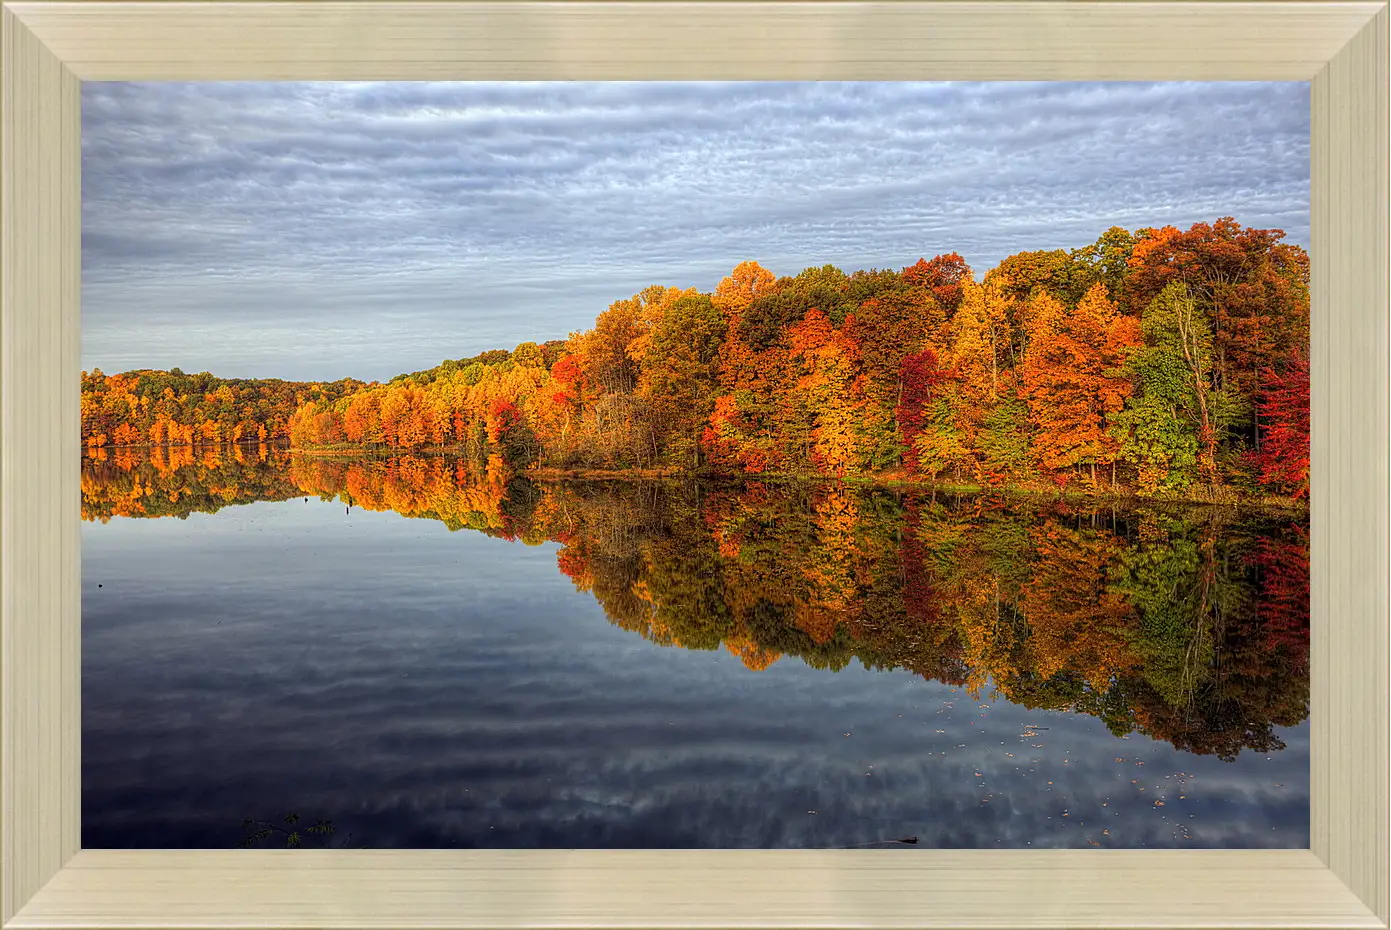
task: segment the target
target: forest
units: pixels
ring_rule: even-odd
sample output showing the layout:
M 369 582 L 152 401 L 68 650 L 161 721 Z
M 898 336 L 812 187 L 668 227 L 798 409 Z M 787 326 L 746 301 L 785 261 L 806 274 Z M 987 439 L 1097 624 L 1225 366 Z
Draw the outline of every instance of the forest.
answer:
M 329 383 L 304 383 L 273 379 L 222 379 L 205 372 L 191 375 L 179 370 L 138 370 L 108 376 L 98 368 L 82 373 L 81 394 L 82 443 L 90 455 L 98 449 L 114 447 L 170 447 L 217 446 L 229 443 L 287 444 L 290 438 L 289 425 L 296 412 L 305 404 L 333 401 L 369 387 L 367 383 L 350 379 Z
M 84 373 L 82 430 L 85 448 L 267 442 L 308 450 L 452 451 L 484 467 L 535 476 L 608 472 L 773 478 L 795 476 L 980 489 L 1002 488 L 1150 498 L 1306 500 L 1309 462 L 1309 259 L 1281 230 L 1247 228 L 1228 217 L 1188 228 L 1110 229 L 1082 249 L 1019 252 L 980 277 L 954 252 L 892 270 L 843 271 L 829 264 L 781 278 L 752 260 L 739 264 L 711 292 L 654 285 L 599 312 L 590 329 L 545 343 L 528 342 L 394 377 L 388 383 L 232 381 L 175 372 Z
M 754 672 L 789 658 L 834 672 L 856 661 L 872 669 L 899 669 L 969 689 L 974 697 L 991 690 L 1020 706 L 1093 714 L 1117 734 L 1143 733 L 1187 751 L 1232 759 L 1243 751 L 1270 752 L 1282 746 L 1275 728 L 1295 726 L 1309 715 L 1308 524 L 1238 508 L 1157 503 L 1101 508 L 1064 500 L 1024 502 L 1001 494 L 958 495 L 923 487 L 887 489 L 828 482 L 765 481 L 536 481 L 454 456 L 404 454 L 375 459 L 309 456 L 275 448 L 206 447 L 101 450 L 83 465 L 83 517 L 98 522 L 117 517 L 181 517 L 237 504 L 311 496 L 370 511 L 390 511 L 525 545 L 557 544 L 556 568 L 601 605 L 610 622 L 664 647 L 729 651 Z

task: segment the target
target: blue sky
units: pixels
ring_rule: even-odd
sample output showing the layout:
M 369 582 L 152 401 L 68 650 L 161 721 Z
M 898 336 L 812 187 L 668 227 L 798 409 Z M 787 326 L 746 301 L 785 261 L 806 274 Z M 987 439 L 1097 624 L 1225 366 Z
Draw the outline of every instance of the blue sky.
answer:
M 752 257 L 780 275 L 831 262 L 845 269 L 901 266 L 956 250 L 980 273 L 1015 251 L 1086 245 L 1108 227 L 1184 226 L 1230 214 L 1247 226 L 1284 228 L 1291 242 L 1308 245 L 1308 84 L 564 83 L 490 84 L 86 83 L 83 87 L 83 365 L 109 371 L 174 366 L 232 377 L 381 379 L 487 349 L 564 336 L 587 326 L 608 304 L 654 283 L 711 290 L 736 263 Z

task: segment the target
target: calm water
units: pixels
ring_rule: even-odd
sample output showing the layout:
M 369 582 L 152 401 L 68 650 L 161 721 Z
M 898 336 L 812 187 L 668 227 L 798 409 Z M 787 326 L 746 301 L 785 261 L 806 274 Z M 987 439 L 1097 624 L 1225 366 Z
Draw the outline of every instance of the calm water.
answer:
M 1307 536 L 1302 523 L 1270 516 L 1179 508 L 1118 511 L 816 486 L 508 482 L 444 459 L 324 460 L 183 450 L 149 460 L 128 452 L 85 467 L 83 542 L 83 845 L 87 847 L 234 847 L 248 834 L 242 820 L 331 819 L 336 833 L 305 844 L 399 847 L 840 847 L 918 836 L 920 847 L 1304 847 L 1308 845 Z

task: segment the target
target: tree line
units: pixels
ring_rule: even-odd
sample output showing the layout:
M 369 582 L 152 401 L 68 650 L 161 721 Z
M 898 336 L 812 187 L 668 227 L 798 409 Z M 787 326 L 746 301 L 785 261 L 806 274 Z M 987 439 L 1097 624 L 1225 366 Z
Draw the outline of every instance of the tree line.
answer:
M 290 441 L 289 423 L 303 404 L 337 399 L 367 387 L 367 383 L 350 378 L 328 383 L 295 382 L 278 379 L 221 379 L 208 373 L 186 374 L 177 367 L 167 371 L 147 369 L 109 375 L 98 368 L 81 374 L 81 426 L 83 447 L 91 454 L 102 448 L 141 446 L 195 447 L 242 443 L 284 444 Z
M 266 434 L 300 448 L 455 449 L 477 462 L 512 470 L 653 470 L 720 475 L 800 475 L 1217 498 L 1241 495 L 1306 496 L 1308 483 L 1309 256 L 1277 230 L 1244 228 L 1230 217 L 1188 228 L 1110 229 L 1083 249 L 1018 252 L 978 279 L 955 252 L 893 270 L 844 271 L 829 265 L 780 278 L 753 261 L 742 262 L 710 292 L 655 285 L 607 307 L 589 329 L 545 344 L 529 342 L 371 384 L 296 385 L 298 404 Z M 194 399 L 178 441 L 199 441 L 205 432 L 194 410 L 208 411 L 213 392 Z M 122 438 L 135 442 L 170 442 L 143 411 Z M 84 398 L 84 436 L 121 444 L 114 420 L 88 425 Z M 218 411 L 213 423 L 242 424 Z
M 179 516 L 241 502 L 315 496 L 351 507 L 402 514 L 529 545 L 558 542 L 557 569 L 600 603 L 611 622 L 662 646 L 731 652 L 755 672 L 787 657 L 833 671 L 857 661 L 870 668 L 904 669 L 981 694 L 992 689 L 1018 705 L 1095 714 L 1117 735 L 1139 731 L 1189 751 L 1231 758 L 1246 749 L 1269 752 L 1281 746 L 1275 727 L 1296 726 L 1308 715 L 1309 588 L 1307 523 L 1239 509 L 1159 504 L 1100 509 L 1068 502 L 1010 502 L 1000 495 L 950 495 L 923 488 L 874 489 L 833 482 L 535 481 L 455 457 L 402 455 L 373 460 L 209 449 L 197 453 L 121 450 L 84 467 L 83 517 Z

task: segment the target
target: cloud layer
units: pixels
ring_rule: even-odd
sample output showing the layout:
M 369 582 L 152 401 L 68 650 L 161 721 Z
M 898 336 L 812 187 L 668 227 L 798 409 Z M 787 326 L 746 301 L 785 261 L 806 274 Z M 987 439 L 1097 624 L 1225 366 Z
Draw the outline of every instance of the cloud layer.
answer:
M 1110 226 L 1185 225 L 1230 214 L 1246 225 L 1283 228 L 1297 244 L 1308 244 L 1308 85 L 1300 84 L 533 83 L 529 84 L 86 84 L 84 88 L 84 366 L 204 369 L 230 377 L 381 378 L 487 349 L 558 337 L 585 326 L 609 303 L 654 283 L 710 289 L 740 260 L 754 258 L 781 275 L 829 262 L 845 268 L 900 267 L 944 251 L 958 251 L 981 272 L 1016 250 L 1082 246 Z

